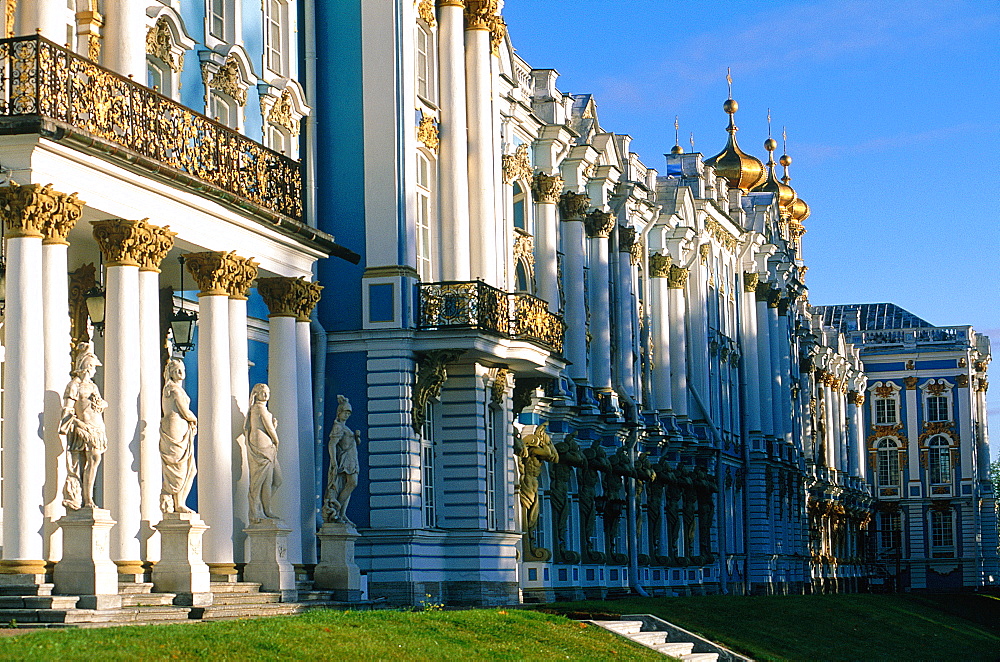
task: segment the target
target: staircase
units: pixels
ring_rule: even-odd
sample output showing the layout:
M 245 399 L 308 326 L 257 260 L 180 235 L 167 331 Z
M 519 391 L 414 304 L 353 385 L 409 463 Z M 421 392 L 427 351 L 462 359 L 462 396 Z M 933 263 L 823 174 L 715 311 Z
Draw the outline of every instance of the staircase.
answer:
M 315 608 L 334 606 L 331 592 L 313 590 L 311 582 L 298 582 L 298 599 L 294 602 L 281 602 L 281 594 L 276 592 L 261 592 L 259 583 L 245 582 L 212 582 L 213 604 L 209 606 L 191 608 L 190 618 L 209 621 L 239 618 L 296 614 Z
M 189 608 L 173 606 L 174 594 L 152 593 L 152 583 L 119 583 L 119 589 L 123 606 L 119 609 L 77 609 L 78 596 L 52 595 L 54 585 L 49 582 L 36 585 L 0 587 L 0 624 L 11 623 L 30 627 L 89 626 L 120 624 L 143 624 L 189 621 Z
M 688 662 L 717 662 L 721 655 L 717 652 L 694 652 L 694 648 L 702 642 L 686 641 L 677 635 L 671 636 L 667 632 L 647 628 L 644 620 L 620 620 L 616 621 L 588 621 L 591 623 L 661 653 L 666 656 Z

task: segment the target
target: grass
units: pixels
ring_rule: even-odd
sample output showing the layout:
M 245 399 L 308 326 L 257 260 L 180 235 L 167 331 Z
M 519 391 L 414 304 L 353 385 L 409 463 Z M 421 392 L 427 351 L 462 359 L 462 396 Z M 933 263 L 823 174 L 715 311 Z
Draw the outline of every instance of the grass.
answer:
M 554 615 L 518 610 L 486 610 L 407 612 L 382 611 L 348 612 L 320 610 L 302 615 L 195 624 L 36 631 L 0 641 L 0 660 L 202 660 L 474 660 L 649 660 L 664 659 L 651 651 L 598 629 Z
M 709 596 L 670 598 L 631 598 L 613 601 L 593 601 L 545 605 L 544 609 L 562 613 L 579 612 L 618 614 L 650 613 L 759 660 L 805 660 L 826 661 L 849 660 L 1000 660 L 1000 599 L 980 594 L 937 595 L 877 595 L 843 594 L 838 595 L 741 597 L 737 596 Z

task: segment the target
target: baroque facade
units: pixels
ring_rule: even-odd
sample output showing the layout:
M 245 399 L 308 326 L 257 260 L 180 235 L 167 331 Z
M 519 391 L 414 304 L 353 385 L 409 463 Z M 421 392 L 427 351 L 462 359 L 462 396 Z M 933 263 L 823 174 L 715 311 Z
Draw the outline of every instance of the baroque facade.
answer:
M 4 225 L 2 528 L 1 584 L 42 585 L 60 570 L 68 453 L 62 398 L 70 377 L 87 384 L 108 430 L 95 500 L 110 512 L 108 553 L 121 581 L 142 582 L 161 561 L 161 498 L 196 509 L 207 525 L 202 555 L 215 579 L 246 578 L 252 512 L 280 520 L 290 533 L 282 552 L 300 581 L 343 572 L 321 562 L 319 541 L 358 527 L 356 558 L 362 581 L 343 594 L 402 603 L 496 604 L 639 593 L 790 593 L 865 589 L 873 583 L 931 589 L 992 583 L 997 575 L 995 502 L 983 474 L 988 451 L 983 398 L 989 344 L 970 330 L 897 331 L 897 326 L 862 326 L 851 307 L 815 308 L 808 302 L 802 246 L 810 209 L 788 182 L 791 159 L 769 138 L 766 164 L 737 145 L 737 101 L 724 101 L 730 129 L 712 158 L 673 146 L 660 173 L 630 150 L 630 138 L 603 128 L 594 97 L 560 91 L 557 71 L 531 68 L 513 49 L 497 0 L 146 0 L 7 0 L 0 113 L 0 212 Z M 197 476 L 183 463 L 172 493 L 163 479 L 161 414 L 168 404 L 179 430 L 197 417 Z M 252 487 L 248 437 L 262 426 L 276 443 L 265 489 Z M 198 333 L 191 343 L 170 326 L 197 313 Z M 890 432 L 885 401 L 890 390 L 896 417 Z M 84 348 L 82 365 L 71 365 L 71 347 Z
M 559 90 L 557 71 L 533 67 L 515 54 L 496 0 L 423 0 L 317 6 L 317 22 L 334 28 L 319 36 L 318 50 L 346 56 L 319 62 L 316 113 L 322 118 L 318 146 L 319 208 L 327 228 L 363 255 L 361 269 L 330 260 L 319 267 L 324 280 L 343 283 L 341 300 L 319 304 L 328 335 L 328 392 L 347 392 L 361 416 L 366 448 L 353 516 L 359 523 L 358 559 L 371 596 L 412 603 L 428 594 L 451 604 L 566 599 L 631 591 L 659 594 L 715 592 L 754 593 L 860 590 L 882 577 L 872 554 L 879 502 L 869 472 L 869 377 L 859 344 L 809 303 L 802 249 L 809 207 L 789 185 L 790 158 L 769 138 L 766 163 L 742 151 L 736 140 L 737 101 L 728 98 L 729 135 L 721 152 L 710 158 L 674 146 L 659 173 L 630 150 L 630 138 L 602 127 L 595 98 Z M 365 191 L 364 197 L 335 194 L 335 183 Z M 972 572 L 963 586 L 994 581 Z

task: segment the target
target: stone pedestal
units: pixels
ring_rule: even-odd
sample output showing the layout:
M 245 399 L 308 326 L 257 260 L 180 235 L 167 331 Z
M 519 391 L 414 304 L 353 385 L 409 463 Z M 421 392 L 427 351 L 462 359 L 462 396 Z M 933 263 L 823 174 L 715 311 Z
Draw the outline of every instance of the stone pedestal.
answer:
M 261 590 L 269 592 L 281 592 L 283 602 L 297 600 L 297 593 L 294 567 L 288 560 L 289 535 L 292 531 L 279 519 L 263 519 L 244 530 L 248 537 L 249 560 L 244 569 L 244 581 L 261 583 Z
M 53 573 L 56 594 L 81 596 L 77 608 L 102 609 L 120 608 L 121 604 L 118 587 L 118 571 L 109 554 L 111 528 L 117 523 L 111 517 L 109 510 L 97 508 L 84 508 L 64 515 L 58 522 L 63 532 L 63 554 Z
M 354 550 L 355 542 L 359 535 L 354 526 L 346 523 L 324 523 L 318 533 L 320 544 L 320 561 L 314 572 L 315 586 L 320 589 L 333 590 L 335 600 L 348 601 L 359 601 L 361 597 L 361 580 L 359 568 L 355 562 Z
M 209 567 L 202 560 L 202 536 L 209 527 L 203 522 L 197 513 L 167 513 L 155 527 L 160 535 L 161 558 L 152 568 L 152 580 L 155 592 L 169 592 L 177 594 L 175 604 L 187 606 L 210 606 L 213 600 Z

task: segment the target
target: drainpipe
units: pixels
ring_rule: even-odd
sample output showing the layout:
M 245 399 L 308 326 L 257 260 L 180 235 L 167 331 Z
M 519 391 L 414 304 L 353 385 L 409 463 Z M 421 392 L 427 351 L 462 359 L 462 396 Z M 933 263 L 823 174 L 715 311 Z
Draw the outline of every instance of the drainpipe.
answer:
M 313 354 L 312 361 L 313 373 L 312 378 L 313 394 L 315 462 L 314 471 L 314 492 L 317 501 L 316 516 L 316 524 L 317 528 L 322 525 L 321 505 L 323 468 L 326 464 L 326 460 L 323 450 L 325 419 L 325 406 L 326 372 L 328 349 L 328 334 L 318 318 L 317 306 L 311 314 L 310 325 Z
M 304 68 L 306 97 L 311 106 L 312 112 L 305 118 L 305 157 L 304 161 L 306 169 L 306 223 L 314 227 L 318 227 L 316 169 L 318 119 L 315 101 L 317 56 L 316 35 L 314 24 L 315 10 L 315 0 L 303 0 L 303 16 L 306 20 L 300 21 L 304 35 Z

